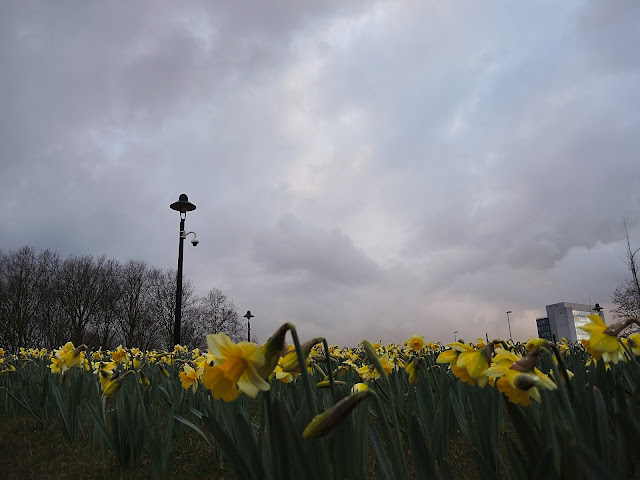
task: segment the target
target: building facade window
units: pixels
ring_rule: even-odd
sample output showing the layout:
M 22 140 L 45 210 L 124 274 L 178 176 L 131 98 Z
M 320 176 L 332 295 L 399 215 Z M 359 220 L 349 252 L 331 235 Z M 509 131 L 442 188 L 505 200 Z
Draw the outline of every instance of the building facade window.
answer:
M 590 311 L 579 310 L 573 309 L 572 311 L 576 333 L 576 337 L 577 341 L 589 339 L 590 334 L 579 328 L 586 325 L 590 322 L 588 316 L 594 313 Z

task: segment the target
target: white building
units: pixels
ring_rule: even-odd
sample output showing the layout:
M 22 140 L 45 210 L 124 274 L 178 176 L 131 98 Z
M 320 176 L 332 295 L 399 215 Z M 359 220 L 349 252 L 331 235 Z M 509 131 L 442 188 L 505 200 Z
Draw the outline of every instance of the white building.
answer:
M 589 338 L 589 334 L 579 328 L 589 323 L 588 315 L 598 314 L 604 318 L 603 310 L 598 303 L 594 305 L 579 304 L 566 302 L 562 302 L 546 306 L 547 317 L 543 318 L 537 319 L 538 333 L 540 338 L 545 338 L 552 341 L 554 336 L 557 342 L 564 338 L 570 342 L 575 342 L 580 340 Z

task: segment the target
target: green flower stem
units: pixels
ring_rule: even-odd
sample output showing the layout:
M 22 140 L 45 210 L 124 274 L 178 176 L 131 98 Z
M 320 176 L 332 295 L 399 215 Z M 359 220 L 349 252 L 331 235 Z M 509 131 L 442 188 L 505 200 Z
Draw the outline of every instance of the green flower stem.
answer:
M 306 360 L 300 344 L 295 325 L 289 323 L 289 328 L 294 344 L 299 364 L 308 407 L 311 413 L 311 419 L 315 417 L 318 413 L 316 402 L 314 398 L 306 365 Z M 327 447 L 327 445 L 324 439 L 320 439 L 320 462 L 326 478 L 330 478 L 330 465 Z
M 261 462 L 264 466 L 264 457 L 263 446 L 265 430 L 266 423 L 265 406 L 265 402 L 270 401 L 270 397 L 266 395 L 270 392 L 268 391 L 264 392 L 261 392 L 258 398 L 258 415 L 259 423 L 260 427 L 258 433 L 258 450 L 260 457 Z
M 572 382 L 571 382 L 566 369 L 565 363 L 556 344 L 550 341 L 550 345 L 558 362 L 559 369 L 569 393 L 571 401 L 575 400 L 575 394 Z
M 328 342 L 327 344 L 326 338 L 323 338 L 323 346 L 325 353 L 325 362 L 326 362 L 330 388 L 332 399 L 335 404 L 336 401 L 336 396 L 333 376 L 331 364 L 331 357 L 329 351 Z
M 306 360 L 301 348 L 299 340 L 295 326 L 293 324 L 289 324 L 289 329 L 292 336 L 297 355 L 304 387 L 307 400 L 307 404 L 313 417 L 318 414 L 316 403 L 313 398 L 310 379 L 306 366 Z
M 380 374 L 380 378 L 385 388 L 381 391 L 388 396 L 388 400 L 391 411 L 391 418 L 396 432 L 399 445 L 397 445 L 397 454 L 402 466 L 404 478 L 408 478 L 408 472 L 406 468 L 406 460 L 404 456 L 402 445 L 401 431 L 399 427 L 399 423 L 396 408 L 396 400 L 394 397 L 389 378 L 376 352 L 370 343 L 365 340 L 362 344 L 369 360 Z
M 378 415 L 381 428 L 386 439 L 386 442 L 391 451 L 391 460 L 395 470 L 396 478 L 407 479 L 409 478 L 406 462 L 404 457 L 401 443 L 400 432 L 397 428 L 397 423 L 394 425 L 396 429 L 397 437 L 398 438 L 394 439 L 388 424 L 386 415 L 379 397 L 375 391 L 373 391 L 371 396 L 373 399 L 374 406 Z

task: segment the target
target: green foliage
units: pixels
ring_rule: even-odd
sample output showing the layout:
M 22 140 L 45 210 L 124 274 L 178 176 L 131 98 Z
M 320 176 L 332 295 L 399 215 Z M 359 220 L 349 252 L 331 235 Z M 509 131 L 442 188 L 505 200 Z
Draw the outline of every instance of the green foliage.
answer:
M 323 340 L 324 357 L 312 369 L 302 368 L 299 380 L 286 384 L 272 379 L 270 391 L 260 392 L 255 399 L 243 396 L 230 403 L 214 399 L 203 385 L 194 392 L 183 389 L 178 377 L 181 363 L 169 362 L 167 379 L 152 362 L 141 366 L 152 386 L 141 386 L 139 370 L 134 370 L 111 399 L 102 395 L 97 375 L 73 367 L 63 377 L 51 374 L 46 359 L 11 357 L 4 362 L 17 368 L 0 376 L 0 412 L 9 419 L 29 415 L 43 429 L 57 423 L 61 437 L 72 446 L 84 439 L 87 447 L 101 459 L 106 470 L 113 461 L 123 476 L 132 474 L 146 461 L 158 479 L 174 476 L 171 452 L 190 432 L 201 450 L 210 452 L 206 461 L 231 470 L 237 479 L 361 479 L 370 478 L 409 479 L 478 477 L 482 479 L 577 478 L 627 478 L 639 475 L 637 444 L 640 440 L 639 400 L 640 396 L 640 365 L 627 347 L 628 361 L 610 365 L 592 359 L 580 346 L 572 346 L 557 364 L 551 351 L 538 359 L 537 367 L 557 380 L 557 391 L 540 390 L 541 402 L 526 407 L 511 403 L 491 384 L 481 388 L 463 383 L 448 369 L 436 363 L 436 353 L 421 353 L 416 385 L 409 382 L 409 376 L 401 367 L 372 381 L 367 391 L 345 410 L 342 400 L 355 398 L 351 388 L 361 380 L 353 368 L 346 370 L 325 389 L 317 385 L 337 373 L 338 359 L 332 358 Z M 314 418 L 329 422 L 319 438 L 303 439 L 302 433 Z M 302 365 L 305 357 L 294 327 L 289 328 Z M 367 355 L 377 355 L 369 344 Z

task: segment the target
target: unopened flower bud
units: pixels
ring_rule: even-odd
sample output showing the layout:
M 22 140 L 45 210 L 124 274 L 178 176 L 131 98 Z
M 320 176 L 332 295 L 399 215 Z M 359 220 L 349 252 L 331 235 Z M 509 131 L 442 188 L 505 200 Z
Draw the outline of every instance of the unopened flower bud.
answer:
M 285 336 L 287 331 L 289 330 L 290 324 L 283 324 L 268 340 L 261 348 L 261 353 L 264 355 L 265 359 L 263 366 L 258 369 L 258 373 L 262 378 L 267 379 L 272 373 L 277 365 L 285 345 Z
M 149 378 L 145 375 L 143 371 L 140 370 L 139 373 L 140 377 L 139 379 L 139 383 L 147 387 L 149 387 L 150 386 L 150 382 Z
M 364 391 L 368 389 L 370 387 L 365 383 L 360 382 L 353 385 L 351 392 L 352 394 Z
M 107 397 L 112 397 L 118 392 L 122 385 L 128 375 L 133 372 L 130 370 L 123 375 L 111 380 L 105 387 L 103 393 Z
M 365 399 L 371 394 L 371 390 L 367 389 L 345 397 L 323 413 L 316 415 L 303 431 L 303 438 L 307 439 L 316 438 L 324 435 L 329 432 L 347 416 L 359 402 Z
M 297 353 L 295 349 L 294 349 L 285 355 L 282 361 L 281 367 L 283 371 L 288 372 L 301 372 L 298 358 Z M 300 346 L 304 357 L 305 362 L 308 357 L 311 350 L 316 344 L 320 343 L 324 339 L 321 337 L 316 337 L 304 343 Z
M 330 386 L 330 380 L 326 379 L 322 381 L 321 381 L 316 384 L 317 388 L 329 388 Z M 340 386 L 345 384 L 345 382 L 336 380 L 333 382 L 335 387 L 336 386 Z
M 387 379 L 387 374 L 375 350 L 371 344 L 367 341 L 363 340 L 362 344 L 364 348 L 367 355 L 369 361 L 374 367 L 378 372 L 382 378 Z

